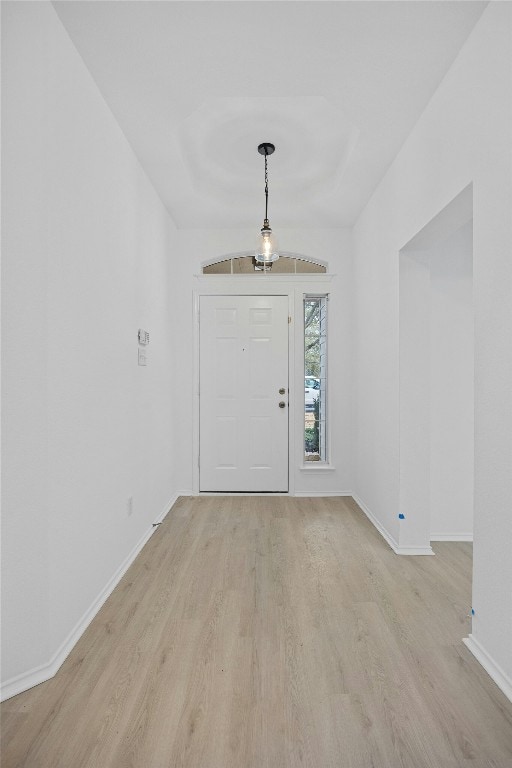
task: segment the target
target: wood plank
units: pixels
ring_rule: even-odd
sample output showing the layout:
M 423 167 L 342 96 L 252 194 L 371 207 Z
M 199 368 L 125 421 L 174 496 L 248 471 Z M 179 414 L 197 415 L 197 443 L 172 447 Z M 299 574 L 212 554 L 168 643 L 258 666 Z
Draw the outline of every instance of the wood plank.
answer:
M 180 498 L 84 634 L 55 678 L 2 704 L 2 768 L 288 768 L 512 768 L 512 706 L 460 641 L 470 632 L 471 578 L 471 544 L 434 543 L 436 558 L 400 557 L 394 554 L 352 500 L 343 498 L 248 497 Z

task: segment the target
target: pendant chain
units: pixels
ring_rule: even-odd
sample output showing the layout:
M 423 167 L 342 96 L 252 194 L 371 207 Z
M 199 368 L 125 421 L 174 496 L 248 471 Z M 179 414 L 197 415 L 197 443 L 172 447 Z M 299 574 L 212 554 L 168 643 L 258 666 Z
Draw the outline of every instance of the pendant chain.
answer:
M 269 220 L 268 219 L 268 181 L 267 160 L 267 154 L 265 151 L 265 196 L 266 200 L 265 207 L 265 221 Z

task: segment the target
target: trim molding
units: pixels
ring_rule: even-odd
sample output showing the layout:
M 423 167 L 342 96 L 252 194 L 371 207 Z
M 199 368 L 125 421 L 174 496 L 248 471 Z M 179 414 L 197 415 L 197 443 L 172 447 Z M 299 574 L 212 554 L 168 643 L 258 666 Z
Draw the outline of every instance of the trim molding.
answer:
M 212 491 L 201 491 L 197 493 L 190 493 L 180 492 L 180 496 L 192 495 L 193 496 L 214 496 L 223 497 L 221 496 L 234 497 L 252 496 L 263 497 L 288 497 L 292 498 L 323 497 L 352 497 L 351 492 L 329 491 L 319 491 L 297 492 L 293 493 L 289 492 L 252 492 L 246 491 L 234 492 L 220 491 L 216 492 Z
M 425 556 L 434 556 L 435 554 L 430 546 L 400 546 L 395 550 L 396 554 L 409 556 L 413 555 L 414 556 L 418 555 Z
M 476 659 L 481 665 L 504 694 L 512 703 L 512 680 L 487 652 L 472 633 L 467 638 L 463 638 L 463 642 Z
M 318 466 L 319 462 L 309 462 L 298 467 L 300 472 L 311 473 L 316 473 L 321 474 L 327 472 L 332 472 L 336 471 L 336 467 L 330 464 L 325 464 L 323 463 Z
M 301 498 L 314 497 L 352 497 L 352 493 L 345 491 L 311 491 L 307 492 L 303 491 L 296 491 L 292 496 Z
M 253 496 L 258 497 L 281 497 L 294 496 L 289 491 L 267 492 L 233 491 L 235 492 L 227 491 L 198 491 L 200 492 L 189 494 L 193 496 L 208 497 L 232 497 L 237 498 Z
M 48 662 L 12 678 L 1 685 L 0 696 L 0 701 L 4 701 L 54 677 L 61 666 L 86 629 L 117 585 L 144 546 L 156 530 L 156 526 L 152 525 L 145 532 L 93 602 L 74 627 Z M 154 522 L 161 522 L 166 516 L 179 497 L 180 493 L 175 493 L 164 507 Z
M 352 497 L 357 504 L 395 553 L 399 555 L 409 556 L 414 555 L 434 555 L 433 549 L 429 546 L 402 546 L 398 544 L 392 535 L 388 532 L 363 501 L 353 492 Z
M 394 538 L 382 525 L 367 506 L 360 498 L 357 494 L 353 493 L 352 497 L 357 504 L 392 549 L 396 552 L 399 546 Z
M 473 542 L 473 533 L 432 533 L 429 540 L 434 541 L 444 542 L 442 541 L 451 542 Z
M 194 274 L 193 277 L 197 283 L 212 284 L 215 282 L 220 283 L 236 280 L 241 282 L 250 280 L 251 282 L 262 281 L 272 281 L 272 283 L 284 283 L 282 282 L 295 283 L 330 282 L 337 273 L 277 273 L 271 274 L 260 272 L 262 273 L 240 273 L 234 274 L 230 273 L 218 274 Z

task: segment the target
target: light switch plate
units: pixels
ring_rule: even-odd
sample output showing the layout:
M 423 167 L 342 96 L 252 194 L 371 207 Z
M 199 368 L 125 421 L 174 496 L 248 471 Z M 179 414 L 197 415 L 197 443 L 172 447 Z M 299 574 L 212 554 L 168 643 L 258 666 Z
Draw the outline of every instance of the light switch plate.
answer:
M 148 354 L 146 349 L 143 349 L 139 348 L 138 351 L 138 365 L 141 366 L 147 366 L 147 360 Z

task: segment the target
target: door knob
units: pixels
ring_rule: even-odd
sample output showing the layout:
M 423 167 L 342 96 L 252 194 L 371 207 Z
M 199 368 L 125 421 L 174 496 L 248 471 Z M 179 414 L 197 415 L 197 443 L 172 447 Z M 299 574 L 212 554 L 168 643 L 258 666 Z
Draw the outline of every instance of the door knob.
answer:
M 284 395 L 286 390 L 284 389 L 286 388 L 280 388 L 279 390 L 279 394 L 282 395 Z
M 279 404 L 279 408 L 285 408 L 286 404 L 284 401 L 280 401 Z

